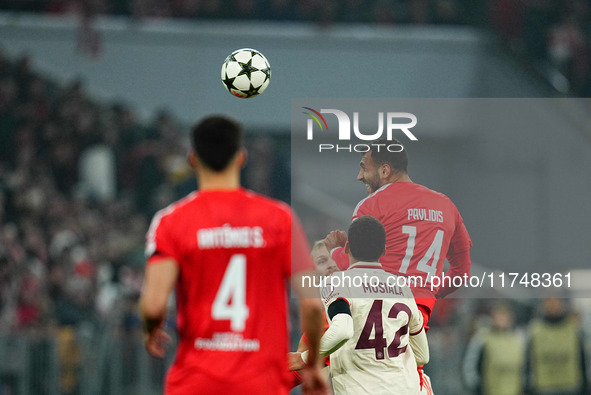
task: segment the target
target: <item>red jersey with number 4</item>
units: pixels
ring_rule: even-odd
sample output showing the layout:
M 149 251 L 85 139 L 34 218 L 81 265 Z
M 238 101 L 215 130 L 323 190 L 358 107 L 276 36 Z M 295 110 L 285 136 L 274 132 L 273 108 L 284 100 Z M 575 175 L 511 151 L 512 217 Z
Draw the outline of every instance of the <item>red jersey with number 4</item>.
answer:
M 204 191 L 196 192 L 157 213 L 152 222 L 147 238 L 148 264 L 157 264 L 161 258 L 173 258 L 179 265 L 180 273 L 176 287 L 178 347 L 174 363 L 167 375 L 166 394 L 288 394 L 290 379 L 287 366 L 288 336 L 286 284 L 292 273 L 314 269 L 307 242 L 299 223 L 287 205 L 241 188 L 228 191 Z
M 361 216 L 368 215 L 373 216 L 381 222 L 386 232 L 386 254 L 379 260 L 385 271 L 406 276 L 419 276 L 426 280 L 431 276 L 441 276 L 445 259 L 449 259 L 450 267 L 445 275 L 452 276 L 462 276 L 470 271 L 469 249 L 472 243 L 457 208 L 447 196 L 418 184 L 410 182 L 395 182 L 382 187 L 358 203 L 353 215 L 353 220 Z M 332 256 L 341 270 L 347 268 L 349 263 L 343 251 L 340 249 L 333 252 Z M 430 291 L 430 285 L 420 289 L 412 287 L 416 298 L 431 298 L 435 296 Z M 431 309 L 434 301 L 425 303 Z

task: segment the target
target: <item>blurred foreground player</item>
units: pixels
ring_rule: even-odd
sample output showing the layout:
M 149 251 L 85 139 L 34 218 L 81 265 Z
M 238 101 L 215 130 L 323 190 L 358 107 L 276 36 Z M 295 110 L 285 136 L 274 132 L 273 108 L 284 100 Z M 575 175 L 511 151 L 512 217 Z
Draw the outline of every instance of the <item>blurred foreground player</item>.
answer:
M 331 354 L 331 372 L 335 394 L 385 394 L 418 395 L 421 390 L 421 382 L 416 365 L 428 363 L 429 351 L 422 315 L 419 311 L 410 288 L 403 286 L 405 281 L 397 281 L 396 277 L 384 271 L 378 260 L 384 252 L 386 243 L 386 233 L 381 223 L 371 216 L 362 216 L 352 223 L 349 229 L 349 242 L 346 247 L 350 263 L 346 271 L 328 278 L 327 286 L 322 289 L 321 293 L 330 322 L 329 328 L 323 336 L 320 345 L 321 355 Z M 305 361 L 305 351 L 302 356 Z
M 165 390 L 166 394 L 288 394 L 290 380 L 286 357 L 288 342 L 286 283 L 291 276 L 293 287 L 298 292 L 299 276 L 313 270 L 309 249 L 299 222 L 287 205 L 240 188 L 239 171 L 245 160 L 245 153 L 241 146 L 241 128 L 233 121 L 218 115 L 205 119 L 192 129 L 193 149 L 189 159 L 198 179 L 200 190 L 156 213 L 148 232 L 146 250 L 148 259 L 140 308 L 144 324 L 146 348 L 152 356 L 163 357 L 168 339 L 163 327 L 169 293 L 176 287 L 177 321 L 179 344 L 174 363 L 167 375 Z M 302 325 L 308 336 L 312 359 L 302 372 L 304 393 L 325 394 L 328 385 L 321 375 L 317 361 L 318 345 L 322 330 L 323 309 L 320 300 L 299 290 L 301 301 Z

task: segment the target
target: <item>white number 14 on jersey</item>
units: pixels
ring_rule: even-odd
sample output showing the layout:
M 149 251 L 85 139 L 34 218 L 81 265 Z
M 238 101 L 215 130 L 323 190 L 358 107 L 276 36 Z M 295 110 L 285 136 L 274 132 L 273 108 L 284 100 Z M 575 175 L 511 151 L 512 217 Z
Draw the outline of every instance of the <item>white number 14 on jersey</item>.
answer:
M 439 259 L 443 241 L 444 231 L 442 230 L 437 230 L 436 234 L 433 241 L 423 257 L 420 260 L 417 265 L 417 269 L 426 273 L 431 277 L 436 275 L 437 265 Z M 406 251 L 399 272 L 405 274 L 407 271 L 414 253 L 415 241 L 417 230 L 415 226 L 402 226 L 402 233 L 409 234 Z M 432 258 L 432 263 L 428 263 Z

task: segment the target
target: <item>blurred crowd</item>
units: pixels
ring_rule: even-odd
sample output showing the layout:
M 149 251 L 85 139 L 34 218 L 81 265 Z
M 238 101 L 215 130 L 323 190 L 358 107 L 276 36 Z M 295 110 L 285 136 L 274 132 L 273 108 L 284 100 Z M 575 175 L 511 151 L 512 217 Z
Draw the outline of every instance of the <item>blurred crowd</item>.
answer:
M 140 325 L 134 307 L 141 287 L 144 260 L 143 243 L 149 220 L 156 210 L 194 189 L 197 185 L 185 161 L 189 147 L 185 127 L 179 124 L 170 112 L 162 110 L 148 122 L 140 121 L 132 108 L 123 103 L 100 103 L 88 95 L 83 81 L 73 80 L 66 86 L 60 86 L 35 73 L 32 59 L 26 56 L 10 61 L 0 49 L 0 334 L 52 332 L 108 319 L 118 309 L 124 327 L 132 328 Z M 232 2 L 219 0 L 0 0 L 0 9 L 65 13 L 128 15 L 136 19 L 173 17 L 196 18 L 233 18 L 314 21 L 327 24 L 337 21 L 366 22 L 383 24 L 404 23 L 470 24 L 490 27 L 518 54 L 522 55 L 558 89 L 572 95 L 591 97 L 591 0 L 341 0 L 236 0 Z M 248 139 L 250 154 L 244 177 L 247 187 L 289 201 L 289 148 L 280 153 L 276 137 L 267 136 Z M 461 347 L 452 319 L 462 312 L 452 301 L 447 311 L 443 302 L 434 316 L 434 324 L 444 329 L 430 333 L 437 345 Z M 515 330 L 514 318 L 501 317 L 508 308 L 490 309 L 491 327 L 474 333 L 477 346 L 489 341 L 495 325 Z M 483 393 L 482 365 L 484 356 L 477 354 L 481 365 L 465 364 L 467 386 L 476 392 Z M 506 341 L 520 342 L 516 337 Z
M 102 318 L 112 309 L 112 304 L 118 295 L 137 295 L 141 285 L 143 257 L 142 247 L 147 224 L 154 211 L 182 193 L 186 182 L 190 188 L 192 180 L 184 160 L 187 151 L 180 130 L 168 114 L 160 113 L 150 125 L 142 125 L 136 121 L 132 110 L 121 104 L 99 105 L 88 97 L 80 80 L 63 89 L 37 75 L 32 69 L 31 59 L 25 56 L 14 63 L 9 62 L 0 52 L 0 333 L 77 324 Z
M 474 6 L 485 0 L 308 0 L 88 0 L 82 2 L 78 0 L 0 0 L 0 8 L 25 11 L 62 13 L 77 12 L 88 12 L 96 14 L 109 14 L 129 16 L 135 18 L 165 18 L 169 17 L 184 18 L 219 19 L 285 20 L 329 22 L 390 23 L 466 23 L 470 21 L 470 16 Z
M 157 210 L 195 189 L 197 184 L 185 158 L 190 148 L 187 133 L 167 111 L 161 111 L 148 123 L 138 121 L 132 109 L 121 103 L 101 104 L 89 98 L 81 81 L 74 81 L 68 86 L 61 88 L 33 72 L 32 60 L 26 55 L 12 63 L 0 52 L 0 334 L 30 329 L 77 325 L 82 322 L 102 319 L 113 310 L 114 303 L 121 297 L 137 298 L 142 280 L 144 259 L 143 244 L 150 219 Z M 276 157 L 289 158 L 276 149 L 271 136 L 247 139 L 251 158 L 243 176 L 249 188 L 289 201 L 289 171 L 284 159 L 273 165 Z
M 581 97 L 591 97 L 591 0 L 493 0 L 489 20 L 490 25 L 515 53 L 519 54 L 557 90 L 561 93 Z
M 321 0 L 83 0 L 0 0 L 0 10 L 39 12 L 83 15 L 82 32 L 86 32 L 86 40 L 91 41 L 93 56 L 100 52 L 100 38 L 92 34 L 91 21 L 98 15 L 118 15 L 130 17 L 134 21 L 173 18 L 190 18 L 195 20 L 238 19 L 243 20 L 310 21 L 326 27 L 339 22 L 365 23 L 382 25 L 405 24 L 418 24 L 469 25 L 489 28 L 505 41 L 512 50 L 519 55 L 560 93 L 574 96 L 591 97 L 591 0 Z

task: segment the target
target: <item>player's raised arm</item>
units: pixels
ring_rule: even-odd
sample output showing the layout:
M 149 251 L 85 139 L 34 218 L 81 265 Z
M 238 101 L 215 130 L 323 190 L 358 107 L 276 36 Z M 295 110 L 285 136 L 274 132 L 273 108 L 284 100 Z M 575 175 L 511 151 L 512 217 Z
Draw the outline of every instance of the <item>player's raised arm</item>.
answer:
M 325 237 L 324 242 L 326 247 L 331 257 L 335 262 L 339 270 L 346 270 L 349 265 L 349 259 L 347 254 L 344 249 L 347 241 L 347 236 L 346 232 L 336 230 L 331 232 Z
M 165 345 L 170 342 L 170 337 L 163 331 L 163 325 L 166 315 L 167 302 L 170 294 L 177 280 L 178 274 L 178 264 L 171 258 L 164 258 L 156 262 L 149 264 L 146 268 L 145 273 L 144 286 L 140 300 L 140 311 L 145 337 L 145 345 L 148 352 L 153 356 L 163 358 L 165 354 Z

